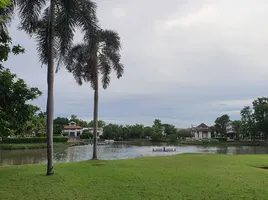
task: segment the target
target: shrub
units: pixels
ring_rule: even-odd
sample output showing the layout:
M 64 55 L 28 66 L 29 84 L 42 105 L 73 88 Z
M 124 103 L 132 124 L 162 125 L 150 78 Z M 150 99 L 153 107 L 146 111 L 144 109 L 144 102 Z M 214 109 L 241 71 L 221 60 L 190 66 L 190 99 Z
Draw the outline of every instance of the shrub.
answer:
M 227 140 L 227 138 L 216 138 L 221 142 L 226 142 Z
M 172 134 L 167 137 L 169 137 L 169 141 L 172 142 L 176 142 L 177 140 L 177 135 L 176 134 Z
M 15 144 L 30 143 L 44 143 L 48 140 L 47 139 L 46 137 L 27 137 L 23 138 L 3 138 L 2 142 L 5 143 Z M 56 142 L 67 142 L 69 138 L 60 136 L 55 136 L 54 138 L 53 136 L 53 141 Z
M 36 133 L 36 137 L 46 137 L 46 134 L 44 133 Z
M 80 135 L 80 139 L 89 139 L 93 138 L 93 134 L 89 132 L 82 132 L 84 133 Z

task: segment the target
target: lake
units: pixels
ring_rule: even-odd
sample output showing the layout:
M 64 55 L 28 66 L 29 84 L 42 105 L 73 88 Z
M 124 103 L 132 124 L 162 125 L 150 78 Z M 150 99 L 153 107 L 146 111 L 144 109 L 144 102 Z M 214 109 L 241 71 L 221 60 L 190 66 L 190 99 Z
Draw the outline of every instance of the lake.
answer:
M 107 160 L 122 159 L 136 158 L 140 157 L 157 156 L 163 156 L 179 154 L 184 153 L 202 153 L 225 154 L 268 154 L 268 147 L 262 146 L 234 146 L 225 147 L 199 146 L 174 146 L 165 144 L 161 144 L 157 145 L 158 146 L 168 146 L 176 148 L 176 152 L 153 152 L 151 148 L 156 147 L 156 145 L 150 144 L 139 144 L 139 145 L 128 143 L 116 143 L 108 145 L 102 146 L 98 146 L 98 153 L 99 159 Z M 32 149 L 28 150 L 0 150 L 0 166 L 32 164 L 46 163 L 46 149 Z M 91 159 L 92 155 L 92 145 L 85 145 L 83 146 L 76 146 L 70 147 L 54 148 L 54 162 L 71 162 L 87 160 Z

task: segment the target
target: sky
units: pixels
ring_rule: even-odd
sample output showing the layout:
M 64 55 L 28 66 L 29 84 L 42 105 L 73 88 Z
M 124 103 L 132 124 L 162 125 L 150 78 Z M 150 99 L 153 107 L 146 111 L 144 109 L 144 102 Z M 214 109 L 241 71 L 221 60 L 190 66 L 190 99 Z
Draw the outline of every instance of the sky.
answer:
M 268 86 L 267 82 L 268 72 L 268 22 L 268 0 L 169 0 L 165 1 L 155 0 L 97 0 L 98 16 L 102 29 L 114 29 L 120 34 L 122 45 L 122 62 L 125 67 L 125 72 L 122 78 L 118 79 L 113 75 L 109 88 L 100 91 L 99 118 L 109 123 L 128 124 L 140 123 L 146 125 L 151 125 L 154 119 L 160 119 L 164 123 L 170 123 L 180 127 L 188 127 L 202 123 L 212 126 L 216 118 L 223 114 L 228 114 L 232 120 L 240 118 L 240 110 L 245 106 L 250 106 L 254 99 L 267 95 Z M 35 40 L 27 36 L 24 32 L 17 30 L 18 20 L 15 18 L 9 31 L 15 44 L 21 44 L 26 50 L 25 54 L 17 56 L 11 56 L 5 66 L 11 68 L 12 72 L 24 79 L 28 85 L 38 87 L 44 94 L 33 103 L 37 105 L 44 111 L 46 107 L 46 66 L 41 67 L 37 56 Z M 72 113 L 85 120 L 91 120 L 93 116 L 93 91 L 88 84 L 78 86 L 73 77 L 63 67 L 55 76 L 55 117 L 70 117 Z M 75 42 L 82 42 L 82 34 L 76 33 Z

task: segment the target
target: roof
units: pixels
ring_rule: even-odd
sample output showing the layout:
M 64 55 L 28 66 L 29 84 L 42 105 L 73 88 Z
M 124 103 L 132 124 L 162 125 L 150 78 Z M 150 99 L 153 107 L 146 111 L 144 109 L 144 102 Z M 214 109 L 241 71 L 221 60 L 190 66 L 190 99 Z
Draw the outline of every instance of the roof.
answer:
M 82 127 L 78 126 L 64 126 L 64 129 L 82 129 Z
M 200 125 L 195 128 L 209 128 L 206 124 L 202 123 Z

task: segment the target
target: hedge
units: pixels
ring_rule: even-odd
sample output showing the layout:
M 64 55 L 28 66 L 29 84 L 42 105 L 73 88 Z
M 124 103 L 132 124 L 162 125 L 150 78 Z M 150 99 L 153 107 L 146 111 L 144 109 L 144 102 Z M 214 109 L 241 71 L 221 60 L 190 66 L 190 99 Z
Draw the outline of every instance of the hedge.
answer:
M 45 143 L 47 141 L 46 137 L 26 137 L 24 138 L 3 138 L 2 142 L 5 143 L 14 144 L 31 143 Z M 66 142 L 68 141 L 68 137 L 56 136 L 54 136 L 53 139 L 54 142 Z

